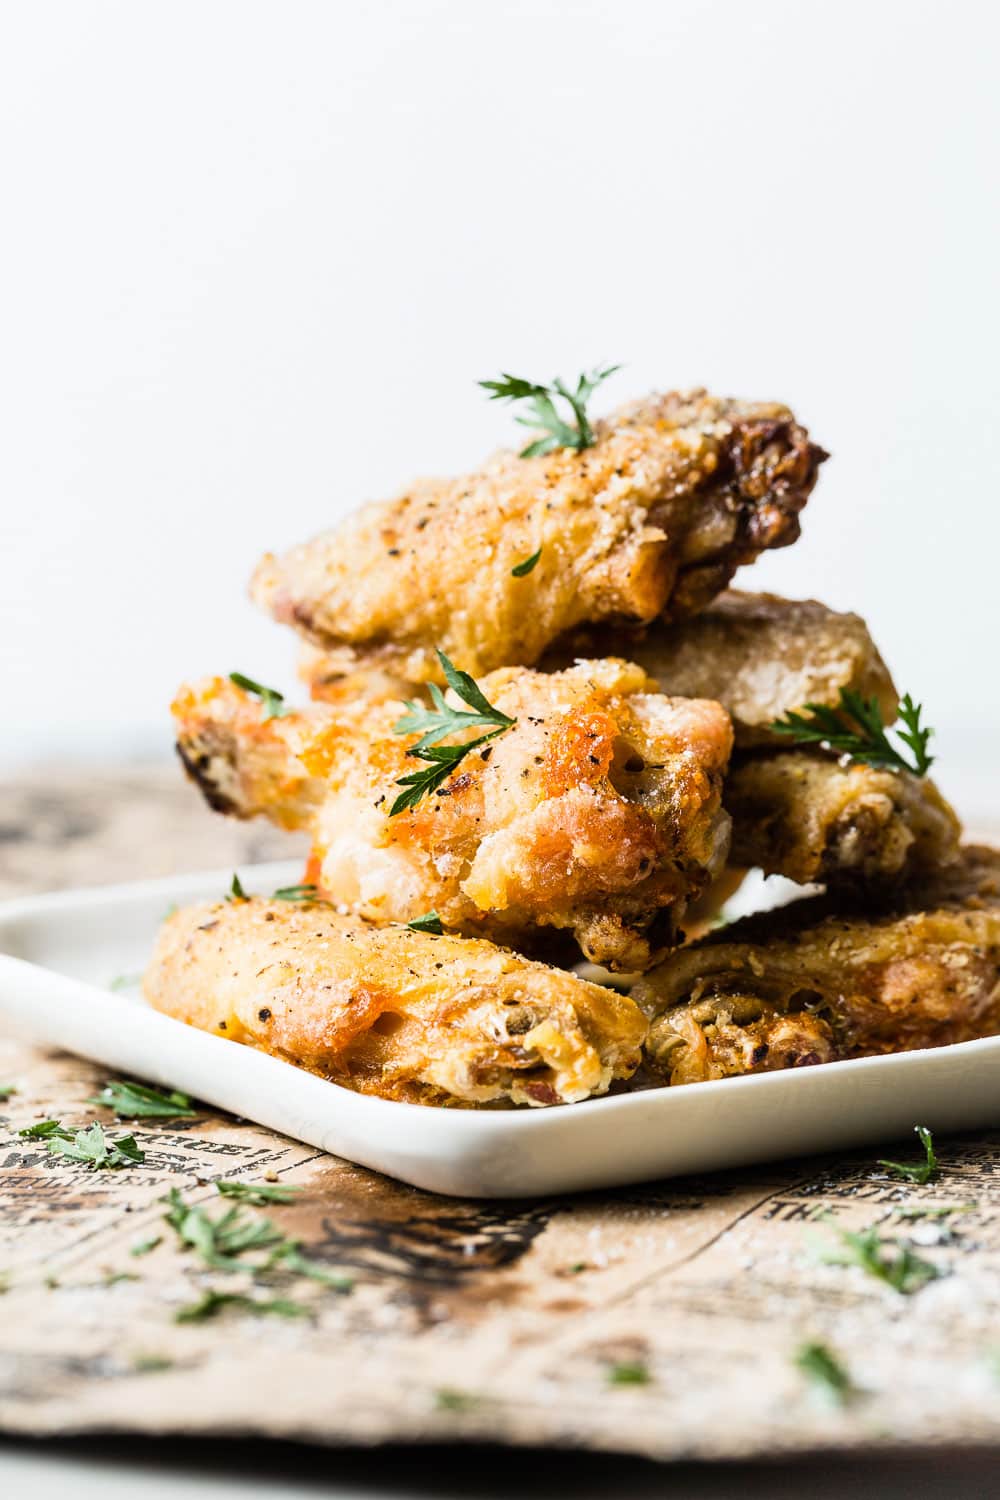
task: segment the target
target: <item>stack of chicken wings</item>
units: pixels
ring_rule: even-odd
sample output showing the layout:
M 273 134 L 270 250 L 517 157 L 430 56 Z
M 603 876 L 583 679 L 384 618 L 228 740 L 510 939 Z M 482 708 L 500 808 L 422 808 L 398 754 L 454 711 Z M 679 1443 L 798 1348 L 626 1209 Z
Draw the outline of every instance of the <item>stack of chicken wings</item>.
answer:
M 651 396 L 591 422 L 583 400 L 600 381 L 555 387 L 576 418 L 556 425 L 551 389 L 505 378 L 504 397 L 531 400 L 540 435 L 522 451 L 503 451 L 460 479 L 423 481 L 256 569 L 251 592 L 264 609 L 302 635 L 307 704 L 289 709 L 282 694 L 235 673 L 185 684 L 173 704 L 179 756 L 212 808 L 308 832 L 312 848 L 302 884 L 266 899 L 235 889 L 228 899 L 177 912 L 166 921 L 144 983 L 150 1004 L 193 1025 L 274 1054 L 357 1090 L 424 1104 L 546 1106 L 636 1085 L 678 1084 L 955 1042 L 1000 1031 L 1000 853 L 961 845 L 958 819 L 928 776 L 927 734 L 909 697 L 902 701 L 862 619 L 815 603 L 728 589 L 734 573 L 768 549 L 792 544 L 824 454 L 786 407 L 689 393 Z M 811 888 L 785 907 L 721 926 L 717 910 L 751 867 Z

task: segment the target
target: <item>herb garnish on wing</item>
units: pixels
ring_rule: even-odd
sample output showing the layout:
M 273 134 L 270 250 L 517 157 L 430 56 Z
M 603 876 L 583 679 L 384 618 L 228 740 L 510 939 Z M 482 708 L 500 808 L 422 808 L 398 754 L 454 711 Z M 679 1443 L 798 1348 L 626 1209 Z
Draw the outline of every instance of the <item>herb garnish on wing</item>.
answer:
M 263 716 L 267 719 L 284 716 L 284 696 L 281 692 L 261 684 L 239 672 L 230 672 L 229 679 L 244 691 L 261 698 L 265 712 Z
M 783 719 L 773 721 L 769 727 L 775 733 L 789 737 L 799 744 L 818 744 L 877 768 L 908 771 L 919 777 L 926 775 L 935 758 L 927 752 L 933 729 L 921 726 L 922 705 L 915 705 L 908 693 L 899 704 L 899 719 L 903 727 L 894 731 L 912 753 L 912 762 L 888 737 L 877 698 L 866 699 L 852 690 L 841 688 L 838 708 L 812 703 L 806 704 L 804 713 L 789 711 Z
M 528 403 L 529 415 L 514 418 L 520 425 L 541 431 L 546 435 L 538 438 L 521 451 L 520 457 L 541 456 L 561 447 L 580 452 L 594 444 L 594 435 L 586 410 L 589 399 L 598 386 L 623 367 L 614 365 L 579 374 L 575 389 L 568 388 L 558 377 L 549 385 L 541 385 L 503 372 L 499 380 L 479 382 L 480 386 L 489 392 L 491 400 Z M 561 416 L 555 404 L 557 398 L 562 399 L 571 410 L 568 421 Z
M 437 653 L 449 686 L 471 711 L 453 709 L 446 701 L 439 687 L 432 683 L 429 688 L 433 710 L 412 701 L 406 701 L 407 713 L 393 725 L 393 732 L 402 735 L 417 733 L 421 736 L 405 754 L 429 763 L 427 768 L 398 779 L 396 785 L 405 788 L 391 805 L 389 817 L 417 805 L 423 796 L 434 791 L 443 784 L 465 756 L 514 725 L 516 720 L 504 714 L 489 703 L 470 674 L 457 669 L 443 652 L 438 649 Z M 441 745 L 440 740 L 458 731 L 492 725 L 489 733 L 458 745 Z

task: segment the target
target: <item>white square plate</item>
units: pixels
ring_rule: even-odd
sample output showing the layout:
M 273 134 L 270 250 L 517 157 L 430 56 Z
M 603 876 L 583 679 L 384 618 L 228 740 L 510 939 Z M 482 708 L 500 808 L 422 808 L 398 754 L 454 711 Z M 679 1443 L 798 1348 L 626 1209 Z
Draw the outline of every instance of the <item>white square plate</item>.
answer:
M 0 905 L 0 1018 L 6 1030 L 170 1087 L 342 1157 L 434 1192 L 473 1197 L 520 1197 L 592 1189 L 900 1138 L 919 1123 L 941 1133 L 1000 1123 L 1000 1037 L 941 1048 L 671 1089 L 650 1090 L 566 1106 L 494 1112 L 417 1106 L 360 1095 L 265 1054 L 194 1029 L 147 1008 L 137 994 L 110 990 L 113 976 L 142 971 L 168 906 L 218 897 L 232 879 L 229 871 L 27 898 Z M 265 893 L 300 878 L 301 864 L 269 864 L 240 873 L 248 891 Z

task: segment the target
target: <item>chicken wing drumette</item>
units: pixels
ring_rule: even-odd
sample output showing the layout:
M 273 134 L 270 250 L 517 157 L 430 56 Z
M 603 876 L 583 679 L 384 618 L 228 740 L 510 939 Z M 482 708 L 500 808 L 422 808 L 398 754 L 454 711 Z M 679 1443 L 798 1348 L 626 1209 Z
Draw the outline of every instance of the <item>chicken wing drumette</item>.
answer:
M 435 646 L 477 674 L 508 664 L 534 664 L 552 641 L 581 622 L 618 619 L 639 623 L 661 616 L 677 620 L 695 612 L 724 588 L 738 566 L 751 562 L 766 548 L 788 545 L 798 537 L 799 518 L 824 455 L 784 405 L 721 399 L 696 391 L 656 396 L 624 406 L 595 427 L 595 443 L 581 452 L 565 448 L 531 459 L 504 450 L 474 473 L 452 480 L 421 480 L 396 499 L 369 505 L 332 530 L 278 558 L 266 556 L 255 573 L 253 596 L 278 619 L 333 655 L 331 671 L 375 666 L 412 682 L 442 681 Z M 531 571 L 513 571 L 538 552 Z
M 676 1084 L 948 1044 L 1000 1033 L 1000 852 L 969 846 L 954 866 L 897 890 L 879 905 L 869 897 L 854 906 L 827 896 L 809 898 L 739 921 L 672 955 L 633 986 L 632 996 L 652 1019 L 646 1055 L 653 1070 Z
M 145 996 L 154 1007 L 189 1024 L 277 1056 L 360 1091 L 425 1104 L 508 1102 L 535 1105 L 577 1101 L 605 1091 L 614 1079 L 630 1077 L 639 1063 L 647 1022 L 634 1003 L 614 991 L 533 962 L 484 941 L 416 932 L 400 926 L 376 927 L 322 905 L 248 899 L 185 908 L 166 920 L 144 981 Z
M 814 704 L 838 711 L 843 691 L 876 701 L 885 723 L 895 720 L 898 704 L 895 686 L 862 618 L 834 611 L 815 601 L 786 600 L 773 595 L 727 591 L 695 618 L 675 624 L 655 622 L 639 635 L 605 627 L 578 632 L 547 657 L 543 665 L 563 666 L 576 650 L 630 652 L 666 692 L 718 699 L 732 716 L 736 747 L 722 797 L 733 819 L 731 865 L 760 868 L 800 883 L 885 883 L 954 860 L 961 828 L 955 815 L 930 779 L 862 764 L 844 765 L 833 754 L 789 748 L 789 739 L 773 730 L 773 723 Z
M 513 668 L 492 673 L 479 684 L 491 705 L 516 722 L 487 744 L 468 753 L 447 781 L 415 806 L 392 814 L 401 778 L 421 766 L 409 756 L 417 735 L 393 733 L 405 705 L 373 702 L 351 716 L 317 703 L 301 712 L 267 719 L 261 704 L 219 678 L 182 691 L 174 706 L 180 754 L 213 807 L 244 818 L 263 813 L 285 827 L 309 829 L 315 843 L 310 873 L 330 899 L 373 921 L 408 922 L 433 908 L 447 929 L 535 948 L 541 930 L 566 929 L 589 958 L 619 969 L 642 969 L 673 940 L 686 900 L 699 892 L 726 861 L 730 821 L 720 806 L 722 780 L 731 747 L 731 725 L 723 709 L 715 702 L 667 698 L 654 692 L 642 669 L 620 660 L 583 662 L 560 674 Z
M 902 880 L 951 863 L 958 855 L 961 826 L 955 813 L 929 778 L 859 763 L 843 764 L 830 754 L 794 748 L 738 758 L 725 783 L 724 800 L 733 820 L 730 862 L 737 867 L 756 867 L 803 884 L 861 884 L 871 887 Z

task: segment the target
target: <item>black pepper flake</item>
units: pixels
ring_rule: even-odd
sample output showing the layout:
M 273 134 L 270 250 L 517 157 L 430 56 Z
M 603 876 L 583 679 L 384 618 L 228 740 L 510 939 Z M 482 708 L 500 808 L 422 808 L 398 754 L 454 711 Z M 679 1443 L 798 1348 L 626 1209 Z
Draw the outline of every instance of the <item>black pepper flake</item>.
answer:
M 395 547 L 387 549 L 387 555 L 391 557 L 396 557 L 400 555 L 400 548 Z
M 272 1013 L 269 1008 L 264 1007 L 259 1010 L 258 1015 L 260 1021 L 265 1022 L 271 1019 Z
M 227 1030 L 227 1023 L 224 1021 L 220 1021 L 218 1024 L 218 1029 L 222 1031 Z

